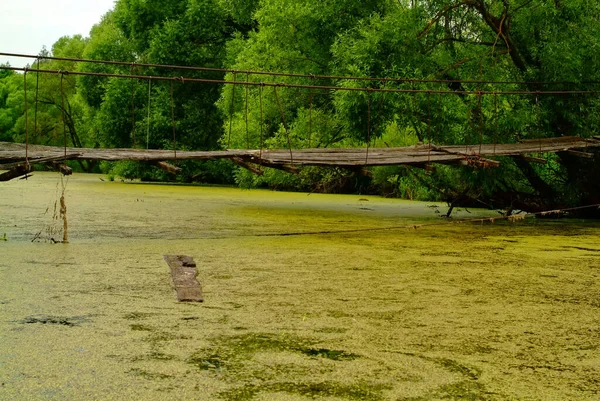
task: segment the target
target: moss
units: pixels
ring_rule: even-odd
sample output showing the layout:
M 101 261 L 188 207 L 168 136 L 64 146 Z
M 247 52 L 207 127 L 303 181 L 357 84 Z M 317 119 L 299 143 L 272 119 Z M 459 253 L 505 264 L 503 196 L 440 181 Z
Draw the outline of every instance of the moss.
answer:
M 455 372 L 472 380 L 476 380 L 480 377 L 481 373 L 481 369 L 476 368 L 467 366 L 456 361 L 451 359 L 445 358 L 428 358 L 431 360 L 439 364 L 451 372 Z
M 315 358 L 323 358 L 338 361 L 357 359 L 360 356 L 341 350 L 335 350 L 324 348 L 316 348 L 311 346 L 313 341 L 284 334 L 278 335 L 263 333 L 249 333 L 239 335 L 218 337 L 212 340 L 214 346 L 194 353 L 187 362 L 204 370 L 225 367 L 234 369 L 254 354 L 259 352 L 272 351 L 296 353 Z
M 93 176 L 73 175 L 67 189 L 71 243 L 52 246 L 29 241 L 46 223 L 45 209 L 54 199 L 57 176 L 38 173 L 31 180 L 6 183 L 7 190 L 0 192 L 1 220 L 15 222 L 4 227 L 10 241 L 1 243 L 0 273 L 2 280 L 0 315 L 3 397 L 7 399 L 142 399 L 150 401 L 169 399 L 295 399 L 452 400 L 559 399 L 596 400 L 599 388 L 596 350 L 599 343 L 598 224 L 564 220 L 484 224 L 454 224 L 458 219 L 485 216 L 485 211 L 460 212 L 450 221 L 442 220 L 425 204 L 369 197 L 368 204 L 358 196 L 329 196 L 182 186 L 110 183 Z M 206 302 L 198 305 L 177 303 L 162 254 L 185 254 L 195 257 Z M 284 236 L 278 234 L 327 231 L 331 234 Z M 393 230 L 369 230 L 394 226 Z M 72 319 L 84 315 L 85 322 Z M 399 229 L 411 225 L 419 229 Z
M 78 326 L 83 323 L 89 321 L 87 318 L 79 316 L 68 317 L 60 316 L 38 315 L 30 316 L 23 319 L 20 323 L 27 324 L 39 324 L 48 325 L 73 326 Z
M 123 318 L 129 320 L 139 320 L 147 318 L 152 316 L 152 313 L 136 312 L 132 312 L 124 315 Z
M 347 385 L 339 383 L 326 381 L 320 382 L 283 382 L 270 384 L 266 383 L 262 385 L 248 385 L 230 390 L 219 394 L 222 399 L 230 401 L 242 401 L 251 400 L 256 397 L 259 393 L 283 393 L 299 395 L 316 399 L 326 397 L 333 397 L 351 400 L 355 400 L 376 401 L 383 400 L 382 391 L 390 387 L 385 386 L 381 386 L 364 383 L 358 383 L 355 385 Z
M 130 328 L 132 331 L 153 331 L 154 329 L 148 326 L 140 324 L 132 324 L 131 323 Z
M 169 379 L 173 377 L 172 375 L 162 373 L 152 372 L 140 369 L 132 369 L 128 371 L 130 372 L 128 373 L 151 380 L 155 380 L 158 379 L 160 380 Z

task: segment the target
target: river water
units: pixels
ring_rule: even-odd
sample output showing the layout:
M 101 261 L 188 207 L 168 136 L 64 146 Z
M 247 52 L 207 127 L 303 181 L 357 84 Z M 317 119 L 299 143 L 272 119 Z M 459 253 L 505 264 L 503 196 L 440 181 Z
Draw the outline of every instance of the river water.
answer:
M 336 400 L 523 399 L 532 400 L 597 399 L 600 388 L 600 288 L 600 225 L 591 221 L 559 220 L 452 224 L 458 220 L 495 215 L 495 211 L 459 210 L 451 222 L 438 218 L 445 205 L 368 197 L 253 191 L 230 188 L 110 182 L 100 175 L 75 175 L 66 180 L 53 173 L 36 173 L 32 178 L 0 184 L 0 239 L 0 311 L 0 400 L 132 399 L 157 400 L 290 400 L 319 399 Z M 177 303 L 163 254 L 186 254 L 196 259 L 205 303 Z M 61 243 L 63 222 L 57 217 L 63 186 L 67 210 L 69 243 Z

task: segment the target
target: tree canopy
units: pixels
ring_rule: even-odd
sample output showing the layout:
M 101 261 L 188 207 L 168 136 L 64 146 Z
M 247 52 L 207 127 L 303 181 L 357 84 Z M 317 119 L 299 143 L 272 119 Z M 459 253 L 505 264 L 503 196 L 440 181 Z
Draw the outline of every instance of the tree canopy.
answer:
M 595 91 L 600 83 L 600 2 L 596 0 L 445 0 L 291 1 L 187 0 L 167 1 L 119 0 L 91 31 L 89 37 L 62 37 L 51 49 L 54 56 L 122 61 L 132 65 L 109 65 L 42 60 L 43 67 L 112 73 L 185 77 L 178 82 L 92 77 L 47 77 L 28 74 L 28 93 L 38 92 L 38 102 L 28 95 L 29 113 L 37 112 L 34 141 L 53 144 L 60 141 L 63 125 L 73 146 L 173 148 L 175 131 L 177 146 L 184 149 L 318 147 L 407 146 L 423 141 L 445 144 L 506 143 L 545 137 L 596 135 L 600 126 L 600 97 L 596 94 L 557 94 L 562 91 Z M 234 175 L 240 185 L 309 190 L 370 191 L 414 198 L 465 199 L 494 206 L 532 208 L 600 202 L 600 192 L 590 178 L 599 171 L 598 158 L 585 160 L 565 153 L 544 156 L 544 165 L 520 158 L 505 159 L 499 169 L 481 171 L 440 167 L 434 174 L 402 167 L 375 168 L 368 172 L 307 168 L 295 177 L 271 170 L 259 178 L 224 162 L 212 167 L 190 163 L 182 179 L 216 179 L 227 183 Z M 23 76 L 13 73 L 0 75 L 0 139 L 23 141 L 24 130 Z M 185 78 L 281 83 L 341 87 L 419 90 L 423 92 L 387 93 L 376 91 L 331 91 L 276 87 L 186 83 Z M 152 167 L 124 163 L 114 171 L 127 177 L 166 178 Z M 231 71 L 195 71 L 137 67 L 133 62 L 207 67 Z M 279 77 L 242 73 L 248 71 L 284 72 L 303 76 Z M 397 80 L 359 81 L 340 77 L 393 78 Z M 552 96 L 542 93 L 550 90 L 558 93 Z

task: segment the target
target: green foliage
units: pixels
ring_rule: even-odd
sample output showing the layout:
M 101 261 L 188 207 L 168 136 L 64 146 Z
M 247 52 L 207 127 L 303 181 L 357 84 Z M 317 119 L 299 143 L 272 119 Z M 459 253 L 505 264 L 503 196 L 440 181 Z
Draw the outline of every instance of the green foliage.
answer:
M 119 0 L 92 30 L 89 39 L 78 36 L 60 38 L 52 47 L 52 55 L 131 62 L 124 66 L 42 60 L 40 65 L 47 69 L 80 70 L 120 74 L 179 76 L 241 82 L 326 86 L 346 88 L 401 89 L 406 93 L 311 90 L 281 87 L 195 84 L 185 80 L 165 82 L 94 77 L 43 76 L 37 84 L 32 72 L 27 75 L 29 95 L 39 83 L 39 103 L 28 96 L 29 119 L 37 121 L 30 134 L 33 143 L 63 144 L 66 132 L 68 145 L 176 149 L 388 147 L 428 143 L 452 145 L 476 145 L 480 143 L 508 143 L 545 137 L 597 135 L 600 125 L 600 96 L 589 94 L 544 96 L 535 91 L 596 90 L 600 81 L 600 25 L 598 19 L 599 0 L 525 1 L 371 0 L 360 2 L 348 0 L 320 1 L 242 0 Z M 600 193 L 586 176 L 597 176 L 597 165 L 562 157 L 549 157 L 546 165 L 519 164 L 507 158 L 497 170 L 452 169 L 441 166 L 435 173 L 394 167 L 373 167 L 370 182 L 358 173 L 338 169 L 304 168 L 297 177 L 269 168 L 258 178 L 227 163 L 186 163 L 182 181 L 237 182 L 239 186 L 337 192 L 366 190 L 417 199 L 429 199 L 467 193 L 491 201 L 512 202 L 516 196 L 544 196 L 546 201 L 573 204 L 600 199 Z M 0 140 L 23 141 L 25 133 L 23 75 L 3 71 L 0 75 Z M 123 163 L 108 168 L 111 174 L 126 178 L 171 179 L 147 164 Z M 195 72 L 139 67 L 134 62 L 224 68 L 233 72 Z M 399 78 L 406 81 L 317 78 L 312 75 Z M 286 77 L 246 74 L 242 70 L 287 72 L 305 76 Z M 476 92 L 533 92 L 528 95 L 481 95 Z M 435 79 L 446 80 L 440 83 L 424 82 Z M 504 82 L 484 85 L 479 81 Z

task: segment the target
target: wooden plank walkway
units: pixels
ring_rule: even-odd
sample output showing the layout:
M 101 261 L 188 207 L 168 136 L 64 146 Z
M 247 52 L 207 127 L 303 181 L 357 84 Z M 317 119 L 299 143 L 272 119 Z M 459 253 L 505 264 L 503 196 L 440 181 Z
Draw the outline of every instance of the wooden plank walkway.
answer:
M 357 148 L 349 149 L 329 148 L 307 149 L 288 150 L 236 150 L 214 151 L 177 151 L 134 149 L 109 149 L 67 148 L 33 145 L 28 148 L 29 164 L 61 160 L 78 160 L 117 161 L 121 160 L 144 161 L 189 160 L 212 160 L 225 158 L 240 162 L 258 164 L 270 167 L 301 166 L 307 165 L 351 167 L 393 165 L 422 165 L 432 163 L 450 164 L 481 160 L 484 164 L 487 157 L 514 156 L 540 153 L 569 151 L 600 147 L 600 137 L 586 139 L 575 137 L 564 137 L 523 141 L 519 143 L 505 144 L 497 144 L 440 146 L 427 144 L 398 148 Z M 25 144 L 0 142 L 0 169 L 11 169 L 25 162 Z M 486 160 L 492 164 L 499 164 L 491 160 Z M 580 152 L 582 157 L 588 153 Z

